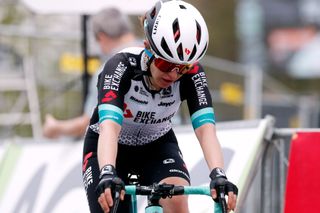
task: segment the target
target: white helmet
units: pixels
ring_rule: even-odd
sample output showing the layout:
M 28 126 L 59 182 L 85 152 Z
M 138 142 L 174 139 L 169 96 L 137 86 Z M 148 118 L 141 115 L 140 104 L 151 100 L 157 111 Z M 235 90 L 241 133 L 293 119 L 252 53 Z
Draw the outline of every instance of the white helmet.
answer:
M 148 41 L 149 41 L 151 48 L 157 57 L 160 57 L 170 62 L 180 64 L 192 64 L 200 60 L 204 55 L 208 47 L 208 43 L 209 39 L 207 26 L 200 12 L 192 5 L 183 1 L 177 0 L 167 1 L 163 0 L 156 3 L 154 7 L 146 13 L 146 17 L 144 21 L 144 31 Z

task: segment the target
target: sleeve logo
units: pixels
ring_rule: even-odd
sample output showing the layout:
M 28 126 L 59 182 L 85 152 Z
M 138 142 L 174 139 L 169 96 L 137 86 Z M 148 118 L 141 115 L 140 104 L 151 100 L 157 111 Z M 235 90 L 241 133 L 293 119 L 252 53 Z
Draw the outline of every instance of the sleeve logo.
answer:
M 117 95 L 112 91 L 107 92 L 104 96 L 104 98 L 102 98 L 102 103 L 110 102 L 110 101 L 115 99 L 116 97 L 117 99 Z

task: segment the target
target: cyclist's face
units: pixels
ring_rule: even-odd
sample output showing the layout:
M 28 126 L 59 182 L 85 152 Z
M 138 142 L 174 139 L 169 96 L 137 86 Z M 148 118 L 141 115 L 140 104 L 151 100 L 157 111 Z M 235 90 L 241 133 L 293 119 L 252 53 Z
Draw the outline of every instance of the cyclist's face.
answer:
M 179 79 L 182 75 L 174 71 L 172 72 L 164 72 L 155 66 L 154 61 L 153 61 L 150 66 L 150 70 L 152 75 L 151 80 L 152 84 L 157 88 L 155 89 L 160 89 L 169 87 L 170 85 Z

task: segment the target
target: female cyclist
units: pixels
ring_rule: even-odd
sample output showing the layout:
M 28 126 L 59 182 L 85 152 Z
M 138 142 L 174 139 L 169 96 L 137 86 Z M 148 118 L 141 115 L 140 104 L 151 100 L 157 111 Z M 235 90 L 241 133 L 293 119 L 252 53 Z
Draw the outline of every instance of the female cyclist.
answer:
M 184 162 L 170 121 L 178 109 L 182 101 L 186 99 L 195 132 L 210 170 L 212 195 L 213 199 L 217 200 L 216 185 L 222 183 L 229 196 L 228 203 L 228 210 L 234 210 L 236 205 L 237 186 L 228 181 L 223 170 L 223 158 L 221 148 L 216 134 L 214 113 L 206 77 L 202 67 L 198 62 L 206 52 L 208 45 L 208 31 L 204 19 L 195 7 L 183 1 L 174 0 L 170 1 L 159 1 L 145 15 L 142 19 L 146 39 L 144 43 L 146 48 L 133 47 L 125 49 L 115 55 L 105 63 L 104 68 L 98 79 L 98 104 L 91 118 L 90 124 L 86 134 L 83 153 L 83 179 L 91 213 L 108 212 L 113 205 L 112 191 L 116 185 L 129 184 L 129 174 L 136 174 L 141 185 L 150 185 L 156 182 L 162 182 L 180 185 L 190 185 L 189 174 Z M 165 212 L 188 212 L 187 196 L 177 196 L 171 199 L 165 199 L 159 200 Z M 117 212 L 129 212 L 130 202 L 122 189 L 120 204 Z

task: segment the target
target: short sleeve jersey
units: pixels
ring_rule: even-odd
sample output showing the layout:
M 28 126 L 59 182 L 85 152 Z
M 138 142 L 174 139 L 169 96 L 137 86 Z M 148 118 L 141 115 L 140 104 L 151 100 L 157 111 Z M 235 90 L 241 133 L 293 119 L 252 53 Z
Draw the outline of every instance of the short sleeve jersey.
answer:
M 108 60 L 98 78 L 97 88 L 98 90 L 98 105 L 94 111 L 90 123 L 89 129 L 92 133 L 99 134 L 99 124 L 107 120 L 111 120 L 122 126 L 119 137 L 119 143 L 129 145 L 143 145 L 154 141 L 165 134 L 172 128 L 171 119 L 178 110 L 182 101 L 186 100 L 191 117 L 192 124 L 195 129 L 206 123 L 215 123 L 215 118 L 211 98 L 208 87 L 206 76 L 200 64 L 195 64 L 193 69 L 183 76 L 169 87 L 156 92 L 150 90 L 145 81 L 142 73 L 147 71 L 147 56 L 142 48 L 127 48 L 114 56 Z

